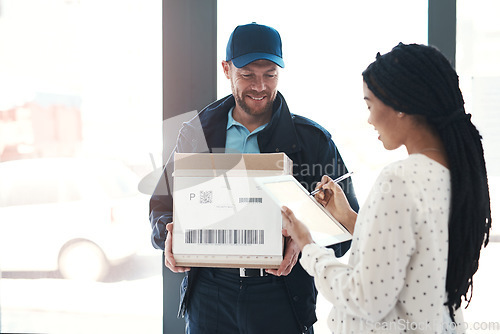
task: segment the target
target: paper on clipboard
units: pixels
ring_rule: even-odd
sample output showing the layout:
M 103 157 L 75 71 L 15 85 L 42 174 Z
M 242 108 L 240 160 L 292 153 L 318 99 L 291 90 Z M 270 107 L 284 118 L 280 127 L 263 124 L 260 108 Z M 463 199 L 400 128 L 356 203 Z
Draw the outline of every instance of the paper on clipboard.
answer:
M 322 205 L 315 200 L 313 196 L 310 196 L 306 189 L 291 175 L 281 175 L 283 176 L 255 178 L 260 187 L 261 186 L 264 191 L 269 194 L 276 203 L 281 206 L 285 205 L 293 211 L 296 217 L 308 227 L 315 242 L 320 245 L 327 246 L 335 244 L 352 239 L 352 236 L 343 225 L 338 222 Z

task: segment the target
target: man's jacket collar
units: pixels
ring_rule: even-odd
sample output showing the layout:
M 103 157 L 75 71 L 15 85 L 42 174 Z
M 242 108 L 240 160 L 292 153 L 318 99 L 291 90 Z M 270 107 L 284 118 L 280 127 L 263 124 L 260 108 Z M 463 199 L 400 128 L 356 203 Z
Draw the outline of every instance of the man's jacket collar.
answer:
M 271 120 L 266 127 L 258 135 L 259 148 L 262 153 L 283 152 L 289 155 L 300 150 L 298 143 L 298 139 L 293 120 L 294 116 L 290 112 L 284 98 L 279 91 L 273 105 L 273 114 Z M 211 152 L 221 152 L 225 146 L 226 138 L 227 115 L 231 107 L 235 106 L 235 100 L 233 95 L 229 95 L 219 100 L 214 102 L 201 111 L 199 115 L 200 120 L 208 146 Z

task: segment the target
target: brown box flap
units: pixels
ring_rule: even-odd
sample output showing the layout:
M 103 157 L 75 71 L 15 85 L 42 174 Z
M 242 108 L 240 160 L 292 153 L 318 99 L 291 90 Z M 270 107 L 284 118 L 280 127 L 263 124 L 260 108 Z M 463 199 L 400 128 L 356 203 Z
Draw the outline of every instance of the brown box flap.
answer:
M 228 170 L 254 170 L 283 171 L 287 174 L 292 174 L 292 162 L 285 153 L 242 154 L 226 153 L 175 153 L 174 158 L 174 170 L 204 170 L 204 169 L 221 171 Z

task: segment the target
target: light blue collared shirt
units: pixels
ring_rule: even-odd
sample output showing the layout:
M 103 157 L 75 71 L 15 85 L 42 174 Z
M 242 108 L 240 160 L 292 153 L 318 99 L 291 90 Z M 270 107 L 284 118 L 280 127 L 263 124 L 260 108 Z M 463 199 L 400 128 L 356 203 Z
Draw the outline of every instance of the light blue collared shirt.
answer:
M 265 128 L 267 124 L 261 125 L 251 133 L 247 128 L 240 123 L 234 120 L 233 115 L 232 117 L 234 107 L 229 110 L 228 115 L 225 152 L 228 153 L 261 153 L 258 145 L 257 134 L 259 132 Z

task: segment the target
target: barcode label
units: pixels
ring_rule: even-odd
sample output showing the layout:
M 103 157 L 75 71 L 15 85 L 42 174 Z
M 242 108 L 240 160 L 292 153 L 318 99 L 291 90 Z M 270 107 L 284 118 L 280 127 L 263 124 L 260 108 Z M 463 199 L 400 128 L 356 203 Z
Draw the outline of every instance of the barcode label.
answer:
M 197 229 L 195 230 L 191 229 L 185 231 L 185 244 L 222 244 L 243 245 L 264 244 L 264 230 L 228 230 L 206 229 Z
M 262 203 L 262 198 L 239 198 L 239 203 Z

